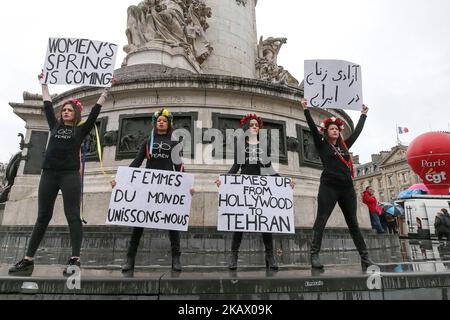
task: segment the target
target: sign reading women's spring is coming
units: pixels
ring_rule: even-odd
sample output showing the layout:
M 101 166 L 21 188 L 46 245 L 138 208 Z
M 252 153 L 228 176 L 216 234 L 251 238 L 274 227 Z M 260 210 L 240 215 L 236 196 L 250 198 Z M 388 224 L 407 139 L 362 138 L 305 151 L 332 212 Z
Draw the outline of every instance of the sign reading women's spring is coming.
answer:
M 308 100 L 309 106 L 313 107 L 322 108 L 357 110 L 361 110 L 363 103 L 361 66 L 351 62 L 336 60 L 305 60 L 305 96 Z
M 80 85 L 100 87 L 111 87 L 118 49 L 116 44 L 85 39 L 65 38 L 50 38 L 45 61 L 43 83 L 50 84 L 73 85 Z
M 182 231 L 187 231 L 188 229 L 192 197 L 189 191 L 193 188 L 194 182 L 194 176 L 190 174 L 169 171 L 149 170 L 125 167 L 119 167 L 116 178 L 117 185 L 113 190 L 107 217 L 106 224 L 111 225 L 128 226 L 167 230 Z
M 234 176 L 229 175 L 227 176 L 221 176 L 221 185 L 219 193 L 219 216 L 218 231 L 225 231 L 293 234 L 295 233 L 294 214 L 293 191 L 290 184 L 292 180 L 289 178 L 279 177 L 238 175 Z

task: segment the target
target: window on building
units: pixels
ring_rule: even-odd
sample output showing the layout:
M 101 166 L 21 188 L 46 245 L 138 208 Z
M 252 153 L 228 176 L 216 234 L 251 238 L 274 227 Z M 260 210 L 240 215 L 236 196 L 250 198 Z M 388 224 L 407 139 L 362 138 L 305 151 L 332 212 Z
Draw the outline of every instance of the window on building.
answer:
M 382 179 L 381 178 L 377 179 L 378 181 L 378 188 L 380 188 L 380 190 L 383 186 L 382 183 Z
M 390 176 L 387 176 L 388 181 L 388 185 L 391 186 L 393 185 L 393 182 L 391 174 Z
M 379 201 L 382 202 L 386 202 L 385 196 L 384 192 L 380 192 L 379 195 Z
M 402 175 L 403 181 L 406 185 L 409 181 L 407 173 L 403 173 Z

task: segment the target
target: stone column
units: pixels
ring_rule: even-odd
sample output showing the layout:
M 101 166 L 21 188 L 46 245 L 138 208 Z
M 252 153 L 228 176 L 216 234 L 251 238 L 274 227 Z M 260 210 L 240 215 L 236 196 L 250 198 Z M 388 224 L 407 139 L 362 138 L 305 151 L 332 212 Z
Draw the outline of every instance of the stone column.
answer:
M 256 16 L 255 10 L 256 0 L 241 1 L 233 0 L 207 0 L 207 5 L 212 8 L 212 16 L 208 21 L 210 27 L 207 31 L 208 37 L 214 50 L 212 54 L 202 66 L 204 74 L 216 74 L 252 78 L 256 77 L 255 63 L 257 55 L 257 39 Z

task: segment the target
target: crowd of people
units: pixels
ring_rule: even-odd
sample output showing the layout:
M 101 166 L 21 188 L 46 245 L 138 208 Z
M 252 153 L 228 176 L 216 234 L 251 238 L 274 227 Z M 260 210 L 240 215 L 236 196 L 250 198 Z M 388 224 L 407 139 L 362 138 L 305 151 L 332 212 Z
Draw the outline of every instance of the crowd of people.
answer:
M 371 223 L 372 229 L 376 230 L 377 234 L 387 234 L 385 233 L 394 234 L 398 234 L 398 224 L 397 217 L 388 213 L 382 205 L 378 201 L 375 196 L 375 190 L 369 185 L 363 193 L 362 198 L 363 203 L 367 205 L 369 212 Z

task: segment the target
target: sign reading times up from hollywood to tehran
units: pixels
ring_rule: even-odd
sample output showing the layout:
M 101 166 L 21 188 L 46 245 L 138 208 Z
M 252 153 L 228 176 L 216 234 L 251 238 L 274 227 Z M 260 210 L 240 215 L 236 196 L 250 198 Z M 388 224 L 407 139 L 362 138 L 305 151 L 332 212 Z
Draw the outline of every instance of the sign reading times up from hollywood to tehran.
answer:
M 219 216 L 218 231 L 269 233 L 290 234 L 295 234 L 294 218 L 293 191 L 291 187 L 291 179 L 283 177 L 232 175 L 221 176 L 221 184 L 219 192 Z
M 305 83 L 304 94 L 310 107 L 353 110 L 361 110 L 363 105 L 362 80 L 361 66 L 357 64 L 350 62 L 338 60 L 305 60 Z
M 118 49 L 116 44 L 105 42 L 85 39 L 65 38 L 50 38 L 48 44 L 47 54 L 45 59 L 43 83 L 49 84 L 72 85 L 81 85 L 99 87 L 111 87 Z

